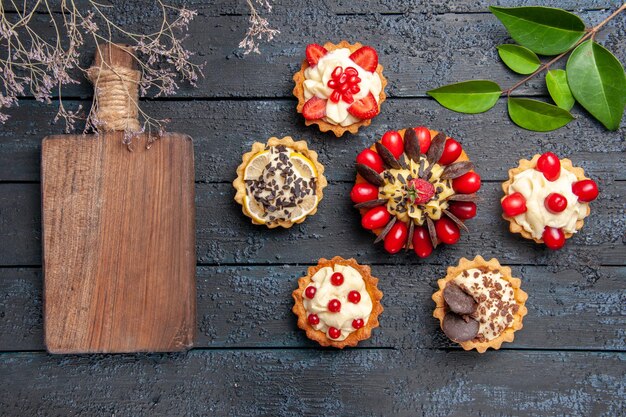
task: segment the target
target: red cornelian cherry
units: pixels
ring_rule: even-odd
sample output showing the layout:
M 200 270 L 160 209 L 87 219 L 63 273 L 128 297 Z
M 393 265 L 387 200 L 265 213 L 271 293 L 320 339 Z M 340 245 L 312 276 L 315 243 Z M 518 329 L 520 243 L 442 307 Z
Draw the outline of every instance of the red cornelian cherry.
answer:
M 358 319 L 353 320 L 352 325 L 353 328 L 358 329 L 362 328 L 364 325 L 364 321 L 362 318 L 358 318 Z
M 350 291 L 348 295 L 348 301 L 349 301 L 355 304 L 359 303 L 361 299 L 361 296 L 359 292 L 354 290 L 352 291 Z
M 316 287 L 312 286 L 308 286 L 305 291 L 305 296 L 310 299 L 314 298 L 314 297 L 316 293 Z
M 319 324 L 320 320 L 318 316 L 316 314 L 312 313 L 308 315 L 308 321 L 311 325 L 315 325 Z
M 358 85 L 362 80 L 358 77 L 358 71 L 353 67 L 348 67 L 344 70 L 341 66 L 336 66 L 331 74 L 331 78 L 327 83 L 328 87 L 334 90 L 331 94 L 329 98 L 332 102 L 337 103 L 341 100 L 351 105 L 354 101 L 353 93 L 354 95 L 361 91 Z
M 356 158 L 356 162 L 366 165 L 371 168 L 375 170 L 377 173 L 381 173 L 384 169 L 384 164 L 381 157 L 377 153 L 370 149 L 366 148 L 358 154 Z
M 502 200 L 501 204 L 504 214 L 508 217 L 513 217 L 527 212 L 526 201 L 523 195 L 518 192 L 509 195 Z
M 340 336 L 341 338 L 341 330 L 338 329 L 334 327 L 329 327 L 328 332 L 329 337 L 333 339 L 338 339 Z
M 588 202 L 592 201 L 597 198 L 599 193 L 597 185 L 594 180 L 588 179 L 578 181 L 572 184 L 572 191 L 578 198 L 579 202 Z
M 448 244 L 455 244 L 460 238 L 460 231 L 458 227 L 452 220 L 447 217 L 442 217 L 435 222 L 435 227 L 437 236 L 441 242 Z
M 555 250 L 559 249 L 563 247 L 565 243 L 565 237 L 563 232 L 561 229 L 555 228 L 548 226 L 546 226 L 543 233 L 542 238 L 546 246 L 550 249 Z
M 337 286 L 338 286 L 342 285 L 344 281 L 344 277 L 342 273 L 338 272 L 336 272 L 331 275 L 331 281 L 332 285 Z
M 558 193 L 551 193 L 545 198 L 544 202 L 545 208 L 552 213 L 559 213 L 565 210 L 567 206 L 567 199 L 562 195 Z
M 331 299 L 328 304 L 328 310 L 335 313 L 340 311 L 341 309 L 341 302 L 337 299 Z
M 554 153 L 550 152 L 546 152 L 540 156 L 540 157 L 537 161 L 536 169 L 544 174 L 544 177 L 549 181 L 554 181 L 558 179 L 560 175 L 561 164 L 559 159 Z

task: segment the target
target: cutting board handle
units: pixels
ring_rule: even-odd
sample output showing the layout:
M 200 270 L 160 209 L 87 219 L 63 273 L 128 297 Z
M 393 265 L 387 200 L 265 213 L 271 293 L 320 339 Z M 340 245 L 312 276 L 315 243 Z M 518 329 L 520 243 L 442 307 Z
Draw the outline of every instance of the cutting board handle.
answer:
M 94 62 L 87 72 L 88 77 L 94 86 L 96 98 L 96 124 L 98 128 L 107 131 L 139 132 L 141 128 L 138 118 L 138 89 L 141 78 L 141 73 L 137 68 L 137 59 L 128 45 L 108 43 L 98 45 L 98 49 L 95 54 Z

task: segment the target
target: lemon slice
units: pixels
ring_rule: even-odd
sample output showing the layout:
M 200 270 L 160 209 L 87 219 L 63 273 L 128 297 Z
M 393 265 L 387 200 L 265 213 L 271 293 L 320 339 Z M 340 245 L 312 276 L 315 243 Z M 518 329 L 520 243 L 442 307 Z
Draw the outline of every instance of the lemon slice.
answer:
M 290 152 L 290 159 L 294 166 L 296 170 L 304 179 L 308 179 L 312 178 L 317 177 L 317 170 L 314 163 L 312 161 L 302 154 L 297 152 Z
M 270 156 L 269 150 L 265 150 L 256 154 L 249 162 L 245 169 L 244 174 L 244 180 L 255 180 L 259 178 L 262 174 L 265 168 L 269 162 Z
M 243 207 L 246 214 L 253 219 L 255 223 L 262 224 L 266 223 L 266 219 L 262 218 L 264 211 L 261 205 L 255 200 L 244 195 L 243 203 Z
M 306 216 L 317 207 L 318 199 L 316 195 L 311 195 L 304 198 L 301 204 L 294 209 L 292 212 L 291 222 L 296 222 Z

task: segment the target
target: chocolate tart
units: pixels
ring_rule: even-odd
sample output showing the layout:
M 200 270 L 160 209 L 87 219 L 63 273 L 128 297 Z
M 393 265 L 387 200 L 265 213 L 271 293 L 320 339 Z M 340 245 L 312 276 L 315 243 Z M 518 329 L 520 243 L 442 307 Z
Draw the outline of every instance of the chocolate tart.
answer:
M 370 267 L 358 264 L 355 259 L 347 259 L 337 256 L 329 260 L 322 257 L 316 266 L 309 267 L 306 276 L 299 278 L 298 287 L 292 294 L 294 301 L 293 312 L 298 317 L 297 326 L 305 331 L 308 338 L 317 342 L 322 346 L 330 346 L 341 349 L 347 346 L 355 346 L 361 341 L 369 338 L 373 329 L 379 326 L 378 316 L 384 311 L 381 301 L 383 294 L 377 287 L 378 279 L 372 276 Z M 360 291 L 360 295 L 357 303 L 371 302 L 371 311 L 366 321 L 361 317 L 362 321 L 356 330 L 352 330 L 343 340 L 334 340 L 325 332 L 314 327 L 309 320 L 309 313 L 305 306 L 305 298 L 313 299 L 316 293 L 319 297 L 322 292 L 318 293 L 314 292 L 311 298 L 306 293 L 309 286 L 320 285 L 312 280 L 322 268 L 331 267 L 334 272 L 337 265 L 343 267 L 350 267 L 361 276 L 364 287 Z M 342 304 L 350 303 L 350 287 L 342 289 L 342 285 L 349 285 L 350 281 L 343 283 L 342 277 L 342 284 L 331 284 L 325 281 L 321 284 L 327 286 L 333 285 L 332 289 L 346 293 L 337 297 Z M 318 323 L 323 328 L 325 324 L 322 319 L 318 317 Z M 346 317 L 347 323 L 354 317 Z M 333 314 L 326 310 L 323 314 Z
M 321 132 L 326 132 L 330 131 L 334 133 L 336 137 L 341 137 L 345 132 L 349 132 L 353 134 L 357 133 L 360 127 L 371 125 L 372 118 L 364 119 L 346 126 L 331 123 L 320 118 L 316 119 L 310 120 L 305 119 L 305 126 L 316 124 Z M 305 81 L 305 70 L 310 67 L 309 61 L 305 58 L 302 62 L 300 70 L 294 74 L 293 79 L 295 83 L 293 91 L 294 96 L 298 99 L 297 112 L 302 114 L 306 103 L 304 83 Z M 337 44 L 327 42 L 322 46 L 329 52 L 342 48 L 347 48 L 352 54 L 364 46 L 360 43 L 351 44 L 344 40 Z M 380 113 L 381 104 L 386 100 L 385 88 L 387 84 L 387 80 L 383 75 L 383 65 L 377 64 L 375 72 L 381 80 L 381 90 L 377 98 L 378 104 L 378 111 L 376 115 Z
M 317 153 L 309 149 L 305 141 L 295 141 L 290 137 L 279 138 L 271 137 L 266 144 L 258 142 L 254 143 L 250 152 L 245 153 L 242 158 L 242 162 L 237 169 L 237 178 L 232 182 L 236 192 L 234 199 L 237 203 L 241 204 L 243 213 L 251 219 L 253 224 L 262 224 L 270 228 L 282 227 L 287 228 L 304 221 L 307 217 L 315 214 L 319 203 L 323 197 L 323 190 L 327 185 L 327 181 L 324 175 L 324 166 L 317 161 Z M 245 178 L 248 165 L 260 155 L 266 153 L 279 153 L 277 167 L 270 165 L 261 169 L 260 179 L 251 180 Z M 314 196 L 312 208 L 305 210 L 296 218 L 290 219 L 287 212 L 296 210 L 297 202 Z M 268 167 L 273 171 L 269 174 L 274 174 L 278 171 L 287 170 L 289 174 L 284 179 L 290 183 L 284 183 L 286 190 L 282 186 L 282 181 L 278 183 L 265 180 Z M 293 167 L 296 158 L 311 174 L 309 178 L 302 178 Z M 269 193 L 273 194 L 268 198 Z
M 436 305 L 433 316 L 440 321 L 440 326 L 448 336 L 457 336 L 459 340 L 454 340 L 465 350 L 476 349 L 479 353 L 483 353 L 489 348 L 499 350 L 503 342 L 512 342 L 514 338 L 514 333 L 523 327 L 523 317 L 528 313 L 525 305 L 528 295 L 520 288 L 521 279 L 512 277 L 510 268 L 501 266 L 496 259 L 485 261 L 480 255 L 471 260 L 464 258 L 460 259 L 458 266 L 449 267 L 445 278 L 438 280 L 438 290 L 433 294 L 432 298 Z M 475 273 L 474 278 L 482 277 L 484 291 L 494 291 L 497 296 L 481 297 L 477 300 L 466 288 L 462 288 L 453 281 L 458 278 L 470 277 L 469 270 L 480 271 Z M 485 324 L 482 328 L 495 333 L 488 340 L 480 331 L 480 323 Z M 488 311 L 492 312 L 484 323 L 479 321 Z M 499 283 L 500 279 L 511 285 L 505 288 Z M 498 334 L 497 330 L 498 326 L 502 328 Z M 502 301 L 506 295 L 508 301 Z M 494 307 L 495 312 L 489 310 Z

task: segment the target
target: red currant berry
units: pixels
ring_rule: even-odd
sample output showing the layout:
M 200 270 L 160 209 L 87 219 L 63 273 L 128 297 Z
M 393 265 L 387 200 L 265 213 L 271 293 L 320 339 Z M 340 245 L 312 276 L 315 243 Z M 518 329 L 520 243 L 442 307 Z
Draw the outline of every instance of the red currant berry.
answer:
M 443 165 L 447 165 L 451 164 L 458 159 L 462 152 L 462 148 L 460 144 L 455 140 L 451 138 L 448 138 L 445 143 L 443 153 L 441 157 L 438 162 L 438 163 Z
M 554 153 L 550 152 L 546 152 L 540 156 L 540 157 L 537 161 L 536 169 L 544 174 L 544 177 L 549 181 L 554 181 L 558 179 L 560 175 L 561 164 L 559 159 Z
M 599 193 L 597 185 L 594 180 L 588 179 L 578 181 L 572 184 L 572 192 L 577 196 L 579 201 L 584 202 L 588 202 L 592 201 L 597 198 Z
M 551 193 L 545 198 L 544 203 L 546 209 L 552 213 L 559 213 L 565 210 L 567 206 L 567 199 L 562 195 L 558 193 Z
M 315 325 L 319 324 L 320 320 L 318 316 L 315 314 L 312 313 L 308 315 L 308 321 L 310 324 L 315 326 Z
M 327 307 L 330 312 L 334 312 L 335 313 L 340 311 L 341 309 L 341 302 L 337 299 L 334 299 L 330 300 Z
M 504 214 L 508 217 L 513 217 L 525 213 L 527 209 L 526 205 L 526 201 L 523 195 L 518 192 L 516 192 L 507 196 L 502 200 L 501 204 Z
M 316 293 L 316 287 L 312 286 L 308 286 L 305 291 L 305 296 L 310 299 L 313 299 Z
M 358 319 L 353 320 L 352 325 L 353 328 L 358 329 L 362 328 L 364 325 L 364 320 L 360 318 Z
M 441 242 L 448 244 L 455 244 L 460 238 L 460 231 L 458 227 L 452 220 L 447 217 L 443 217 L 435 222 L 435 227 L 437 236 Z
M 331 283 L 336 286 L 338 286 L 342 285 L 344 281 L 344 277 L 342 273 L 338 272 L 336 272 L 331 275 Z
M 334 327 L 329 327 L 328 332 L 329 337 L 333 339 L 338 339 L 340 336 L 341 338 L 341 331 L 338 329 Z
M 383 162 L 381 158 L 377 153 L 370 149 L 365 149 L 360 153 L 356 156 L 356 162 L 363 164 L 373 169 L 378 173 L 380 173 L 384 170 L 384 166 Z
M 547 247 L 553 250 L 559 249 L 563 247 L 565 243 L 565 237 L 563 231 L 560 229 L 546 226 L 543 233 L 542 238 L 544 242 Z
M 480 188 L 481 184 L 481 178 L 476 172 L 470 171 L 463 175 L 454 179 L 452 182 L 453 188 L 456 192 L 464 194 L 469 194 L 477 192 Z
M 359 303 L 361 299 L 361 296 L 359 292 L 354 290 L 352 291 L 350 291 L 348 295 L 348 300 L 351 302 L 355 304 Z

